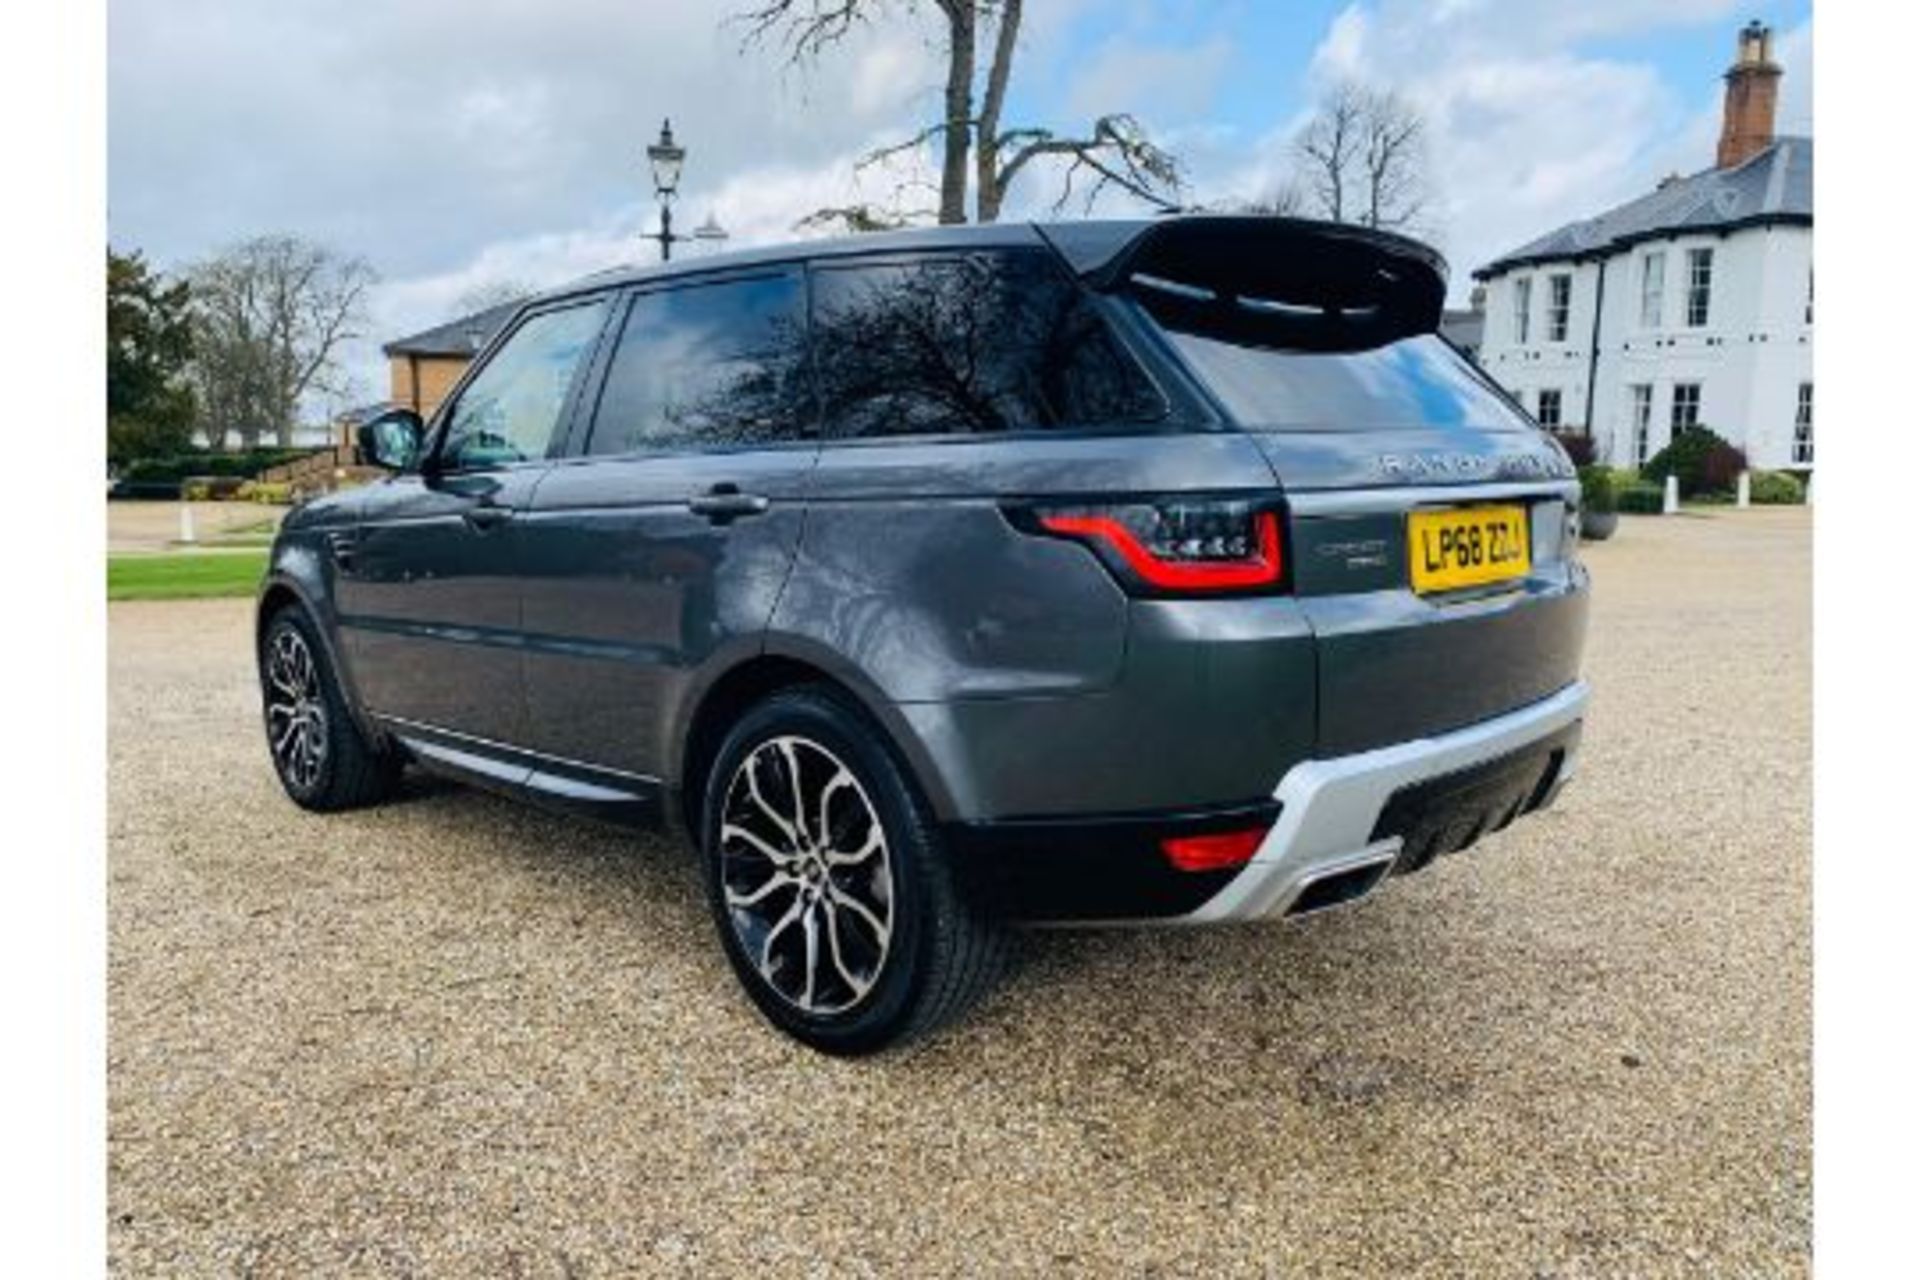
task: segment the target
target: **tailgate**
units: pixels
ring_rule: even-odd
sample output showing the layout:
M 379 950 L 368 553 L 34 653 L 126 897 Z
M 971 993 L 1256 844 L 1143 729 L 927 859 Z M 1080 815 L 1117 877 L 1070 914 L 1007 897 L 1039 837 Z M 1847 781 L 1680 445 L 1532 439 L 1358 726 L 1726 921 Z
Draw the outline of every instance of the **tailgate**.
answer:
M 1282 219 L 1169 219 L 1115 249 L 1099 245 L 1097 228 L 1058 242 L 1096 287 L 1113 292 L 1163 339 L 1169 353 L 1210 397 L 1222 418 L 1256 442 L 1287 499 L 1294 589 L 1316 640 L 1318 702 L 1317 755 L 1342 755 L 1463 727 L 1547 697 L 1577 679 L 1585 626 L 1586 580 L 1567 534 L 1579 489 L 1566 453 L 1480 371 L 1435 333 L 1445 289 L 1445 266 L 1431 250 L 1402 238 Z
M 1586 573 L 1573 558 L 1567 532 L 1571 493 L 1551 486 L 1496 484 L 1443 489 L 1306 494 L 1293 499 L 1296 591 L 1317 643 L 1319 711 L 1317 755 L 1343 755 L 1463 727 L 1549 696 L 1578 677 L 1586 624 Z M 1422 552 L 1410 539 L 1410 520 L 1419 512 L 1503 512 L 1522 511 L 1528 535 L 1526 568 L 1515 577 L 1454 589 L 1415 590 L 1412 560 Z

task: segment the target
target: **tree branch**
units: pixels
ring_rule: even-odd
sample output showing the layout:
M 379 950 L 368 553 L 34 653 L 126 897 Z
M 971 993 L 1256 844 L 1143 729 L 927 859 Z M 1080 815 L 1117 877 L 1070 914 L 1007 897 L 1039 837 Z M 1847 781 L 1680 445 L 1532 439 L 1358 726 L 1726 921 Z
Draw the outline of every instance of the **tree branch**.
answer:
M 845 39 L 856 28 L 869 22 L 871 10 L 884 7 L 885 0 L 768 0 L 757 7 L 736 15 L 730 20 L 747 28 L 740 45 L 742 50 L 775 38 L 785 50 L 789 64 L 796 65 L 817 57 L 824 49 Z
M 1126 113 L 1099 117 L 1089 138 L 1060 138 L 1043 129 L 1011 130 L 999 139 L 1002 146 L 1019 143 L 996 179 L 1003 192 L 1023 167 L 1040 157 L 1071 157 L 1065 189 L 1054 207 L 1058 211 L 1070 197 L 1074 173 L 1083 168 L 1092 170 L 1098 178 L 1088 197 L 1088 208 L 1107 186 L 1117 186 L 1130 194 L 1163 209 L 1177 208 L 1182 182 L 1177 159 L 1150 141 L 1139 122 Z

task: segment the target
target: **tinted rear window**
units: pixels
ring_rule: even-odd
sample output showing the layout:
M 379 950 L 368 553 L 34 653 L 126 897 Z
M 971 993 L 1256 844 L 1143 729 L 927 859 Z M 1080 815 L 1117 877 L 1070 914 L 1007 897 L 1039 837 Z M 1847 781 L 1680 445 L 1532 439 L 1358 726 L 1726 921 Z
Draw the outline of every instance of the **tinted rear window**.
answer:
M 829 433 L 841 437 L 982 433 L 1150 422 L 1163 417 L 1166 408 L 1156 388 L 1109 332 L 1105 320 L 1047 256 L 1039 253 L 993 253 L 873 265 L 815 268 L 813 291 L 813 333 Z
M 1357 351 L 1305 351 L 1281 349 L 1187 331 L 1161 321 L 1161 328 L 1190 369 L 1213 392 L 1238 424 L 1251 428 L 1339 431 L 1418 426 L 1524 430 L 1531 427 L 1459 354 L 1436 335 L 1424 334 Z

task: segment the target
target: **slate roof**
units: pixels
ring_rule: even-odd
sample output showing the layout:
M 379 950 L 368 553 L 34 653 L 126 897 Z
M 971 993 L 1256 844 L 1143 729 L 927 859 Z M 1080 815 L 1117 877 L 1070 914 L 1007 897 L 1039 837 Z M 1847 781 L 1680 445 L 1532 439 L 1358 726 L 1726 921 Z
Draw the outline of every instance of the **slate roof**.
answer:
M 382 349 L 386 355 L 455 356 L 471 357 L 493 336 L 522 305 L 518 300 L 485 310 L 385 344 Z
M 1597 258 L 1641 241 L 1692 232 L 1724 232 L 1743 227 L 1776 224 L 1811 225 L 1813 218 L 1813 138 L 1784 135 L 1737 167 L 1703 170 L 1590 219 L 1571 223 L 1523 245 L 1475 270 L 1472 276 L 1484 280 L 1512 269 L 1537 263 Z

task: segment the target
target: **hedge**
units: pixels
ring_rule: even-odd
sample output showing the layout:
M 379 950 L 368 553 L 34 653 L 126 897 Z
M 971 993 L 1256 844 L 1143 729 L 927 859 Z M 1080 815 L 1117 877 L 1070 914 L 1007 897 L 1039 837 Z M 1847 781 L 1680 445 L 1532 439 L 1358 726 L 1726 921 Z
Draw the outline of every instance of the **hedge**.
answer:
M 1617 509 L 1622 513 L 1637 514 L 1661 514 L 1664 508 L 1663 486 L 1637 482 L 1620 489 L 1616 496 Z
M 1757 471 L 1750 477 L 1750 500 L 1757 505 L 1801 505 L 1805 499 L 1805 490 L 1801 481 L 1789 472 Z
M 249 478 L 266 469 L 308 456 L 316 450 L 309 449 L 259 448 L 232 453 L 207 451 L 139 460 L 128 465 L 121 474 L 122 479 L 132 485 L 145 486 L 169 483 L 177 485 L 191 479 L 223 477 Z

